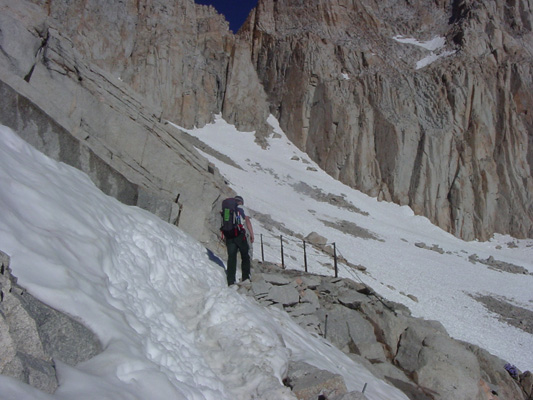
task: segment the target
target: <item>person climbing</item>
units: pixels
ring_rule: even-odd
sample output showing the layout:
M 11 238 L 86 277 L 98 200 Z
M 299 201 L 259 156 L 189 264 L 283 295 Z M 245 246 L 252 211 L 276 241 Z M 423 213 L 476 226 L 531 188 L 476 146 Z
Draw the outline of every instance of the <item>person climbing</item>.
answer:
M 254 234 L 250 218 L 244 207 L 244 200 L 240 195 L 224 200 L 222 204 L 222 224 L 221 231 L 226 244 L 228 256 L 226 273 L 228 286 L 233 285 L 236 279 L 237 253 L 241 254 L 241 260 L 242 282 L 250 278 L 250 273 L 251 265 L 249 252 L 250 248 L 247 237 L 248 232 L 250 243 L 254 244 Z

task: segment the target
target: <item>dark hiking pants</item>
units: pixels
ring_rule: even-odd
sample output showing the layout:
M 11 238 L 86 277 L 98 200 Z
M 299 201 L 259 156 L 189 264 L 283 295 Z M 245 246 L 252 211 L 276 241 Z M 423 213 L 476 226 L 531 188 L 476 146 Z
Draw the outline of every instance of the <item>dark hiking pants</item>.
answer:
M 237 260 L 237 253 L 240 252 L 241 258 L 242 281 L 250 278 L 250 266 L 249 247 L 245 233 L 243 232 L 234 238 L 226 239 L 226 243 L 228 255 L 227 269 L 226 272 L 228 285 L 231 285 L 235 283 Z

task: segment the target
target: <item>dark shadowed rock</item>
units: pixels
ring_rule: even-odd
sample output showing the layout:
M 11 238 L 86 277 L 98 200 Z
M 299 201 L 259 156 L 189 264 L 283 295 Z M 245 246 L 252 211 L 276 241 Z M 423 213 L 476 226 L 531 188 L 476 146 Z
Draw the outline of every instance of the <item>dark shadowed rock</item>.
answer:
M 20 380 L 48 393 L 53 393 L 58 385 L 55 367 L 55 361 L 60 361 L 69 365 L 74 366 L 95 356 L 103 350 L 97 337 L 83 325 L 69 316 L 51 308 L 39 301 L 17 284 L 9 268 L 9 257 L 0 250 L 0 291 L 1 295 L 0 306 L 0 373 Z

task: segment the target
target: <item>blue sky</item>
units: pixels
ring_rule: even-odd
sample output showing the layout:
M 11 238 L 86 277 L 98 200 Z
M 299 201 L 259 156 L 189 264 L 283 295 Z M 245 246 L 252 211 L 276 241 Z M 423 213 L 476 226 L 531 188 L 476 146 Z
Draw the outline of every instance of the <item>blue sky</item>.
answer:
M 252 8 L 254 8 L 257 4 L 258 0 L 195 0 L 197 4 L 211 5 L 215 7 L 219 13 L 223 14 L 230 23 L 230 28 L 235 34 L 244 22 Z

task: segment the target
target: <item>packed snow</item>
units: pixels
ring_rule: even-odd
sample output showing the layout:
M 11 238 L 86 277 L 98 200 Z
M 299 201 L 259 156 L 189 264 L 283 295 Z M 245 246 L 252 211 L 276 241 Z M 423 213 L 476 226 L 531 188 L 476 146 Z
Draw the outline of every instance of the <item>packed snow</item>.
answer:
M 430 51 L 430 54 L 420 60 L 416 64 L 416 70 L 420 69 L 442 58 L 455 54 L 455 50 L 442 50 L 445 46 L 446 42 L 444 37 L 434 37 L 433 39 L 426 41 L 420 41 L 414 38 L 409 37 L 405 37 L 401 35 L 393 36 L 393 39 L 400 43 L 414 45 L 422 48 L 426 50 Z
M 439 49 L 445 46 L 445 37 L 435 37 L 428 41 L 420 41 L 414 38 L 409 37 L 405 37 L 401 35 L 393 36 L 393 39 L 401 43 L 410 44 L 418 46 L 430 51 L 434 51 Z
M 437 54 L 436 54 L 432 52 L 427 56 L 420 60 L 416 62 L 416 68 L 417 70 L 422 68 L 438 60 L 438 59 L 446 57 L 455 54 L 455 50 L 446 50 L 448 51 L 443 51 Z
M 0 249 L 11 257 L 11 268 L 20 285 L 47 304 L 79 319 L 97 334 L 105 350 L 101 354 L 75 367 L 56 363 L 60 386 L 54 395 L 48 395 L 9 377 L 0 375 L 0 398 L 4 400 L 39 399 L 138 399 L 142 400 L 173 399 L 266 399 L 279 400 L 296 398 L 281 382 L 290 360 L 302 361 L 343 375 L 349 390 L 361 390 L 367 385 L 366 393 L 369 399 L 407 399 L 401 392 L 374 377 L 365 369 L 319 337 L 310 334 L 294 323 L 286 313 L 276 309 L 266 309 L 226 285 L 224 270 L 208 256 L 207 250 L 198 242 L 179 229 L 136 207 L 126 206 L 99 191 L 84 173 L 47 157 L 30 146 L 9 129 L 0 125 Z
M 281 381 L 290 357 L 342 375 L 349 390 L 363 390 L 369 399 L 407 399 L 405 395 L 368 372 L 324 340 L 301 329 L 281 310 L 263 308 L 231 287 L 227 289 L 223 269 L 209 258 L 206 249 L 183 231 L 138 208 L 126 206 L 100 192 L 83 172 L 52 160 L 32 148 L 6 127 L 0 127 L 0 249 L 11 256 L 11 267 L 20 284 L 45 303 L 79 318 L 100 337 L 105 351 L 75 368 L 58 362 L 60 386 L 55 395 L 47 395 L 10 378 L 0 375 L 0 398 L 5 399 L 280 399 L 294 398 Z M 256 144 L 254 132 L 240 132 L 217 116 L 214 124 L 188 132 L 233 160 L 239 169 L 208 154 L 203 154 L 218 167 L 251 211 L 256 237 L 254 259 L 265 255 L 267 261 L 280 262 L 280 235 L 284 235 L 286 268 L 303 269 L 302 250 L 296 235 L 305 236 L 314 231 L 326 237 L 350 263 L 367 267 L 365 274 L 340 262 L 339 275 L 369 284 L 385 298 L 406 304 L 416 316 L 441 321 L 452 336 L 478 345 L 523 369 L 533 369 L 533 336 L 502 322 L 471 297 L 480 294 L 494 296 L 528 309 L 533 310 L 533 276 L 499 272 L 467 258 L 473 254 L 519 265 L 532 272 L 533 241 L 499 236 L 486 243 L 462 241 L 432 225 L 426 218 L 415 216 L 409 208 L 377 201 L 332 179 L 289 142 L 273 117 L 269 121 L 276 130 L 267 140 L 268 148 Z M 309 252 L 309 271 L 332 275 L 331 260 L 321 254 Z M 322 199 L 331 193 L 354 207 L 335 206 Z M 414 246 L 420 242 L 441 247 L 445 254 Z M 356 233 L 339 230 L 342 225 L 357 226 Z M 281 225 L 281 229 L 267 225 L 265 215 Z

